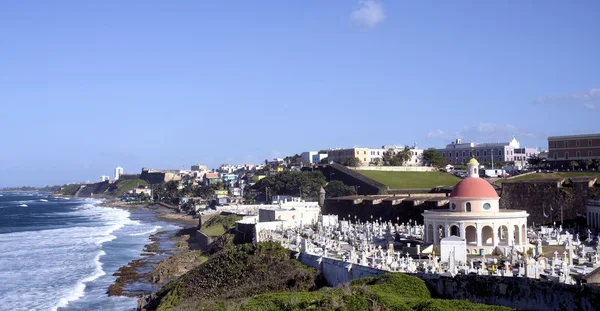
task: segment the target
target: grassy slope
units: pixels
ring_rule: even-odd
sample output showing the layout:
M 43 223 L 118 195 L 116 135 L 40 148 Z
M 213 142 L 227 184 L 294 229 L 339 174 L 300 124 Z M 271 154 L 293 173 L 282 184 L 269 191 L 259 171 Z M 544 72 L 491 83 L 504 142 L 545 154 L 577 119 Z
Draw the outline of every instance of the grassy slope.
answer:
M 60 194 L 67 195 L 75 195 L 78 190 L 80 186 L 79 184 L 71 184 L 66 186 L 61 190 L 59 192 Z
M 123 195 L 125 193 L 131 190 L 135 189 L 139 186 L 149 185 L 148 184 L 145 180 L 137 179 L 132 179 L 130 180 L 119 180 L 114 184 L 107 190 L 108 194 L 119 197 Z
M 461 300 L 452 300 L 432 299 L 431 295 L 424 282 L 418 278 L 399 273 L 391 273 L 375 278 L 369 277 L 356 280 L 349 284 L 335 288 L 325 288 L 318 291 L 303 291 L 271 293 L 258 295 L 248 299 L 209 301 L 205 300 L 194 304 L 186 303 L 176 310 L 238 310 L 253 311 L 286 310 L 294 311 L 309 310 L 321 310 L 325 311 L 344 310 L 350 311 L 371 310 L 395 310 L 460 311 L 477 310 L 501 311 L 513 309 L 504 307 L 479 304 Z
M 233 215 L 216 215 L 209 219 L 209 220 L 202 224 L 201 231 L 209 236 L 219 236 L 225 234 L 226 231 L 235 227 L 235 222 L 241 220 L 242 218 L 241 216 Z
M 451 174 L 440 172 L 399 172 L 377 171 L 357 171 L 360 173 L 386 185 L 391 189 L 414 188 L 432 188 L 438 186 L 455 186 L 461 179 Z
M 559 178 L 580 177 L 585 176 L 596 177 L 600 179 L 600 172 L 556 172 L 554 173 L 538 173 L 520 176 L 518 176 L 512 179 L 503 179 L 496 181 L 496 185 L 500 186 L 504 182 L 519 181 L 523 181 L 535 179 L 554 178 Z

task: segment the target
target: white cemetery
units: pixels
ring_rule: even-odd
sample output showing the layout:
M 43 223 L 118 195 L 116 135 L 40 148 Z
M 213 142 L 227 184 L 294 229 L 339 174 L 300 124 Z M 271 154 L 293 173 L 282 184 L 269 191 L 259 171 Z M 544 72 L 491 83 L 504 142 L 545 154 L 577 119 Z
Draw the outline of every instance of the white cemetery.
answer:
M 267 218 L 259 207 L 257 213 L 260 217 L 249 218 L 241 221 L 246 224 L 252 222 L 256 224 L 254 228 L 255 241 L 273 240 L 294 251 L 341 261 L 349 269 L 356 265 L 392 272 L 413 273 L 427 273 L 454 276 L 459 274 L 487 275 L 541 279 L 568 284 L 575 284 L 600 266 L 600 236 L 587 229 L 580 232 L 554 225 L 535 230 L 527 227 L 527 212 L 520 210 L 499 210 L 498 194 L 488 182 L 480 178 L 477 172 L 478 164 L 474 159 L 469 162 L 470 175 L 459 183 L 449 196 L 449 209 L 426 210 L 423 214 L 424 224 L 411 220 L 405 223 L 395 223 L 376 218 L 362 223 L 350 214 L 347 219 L 338 215 L 314 215 L 314 205 L 296 206 L 285 211 L 292 216 L 278 220 L 276 215 Z M 272 211 L 280 208 L 266 207 Z

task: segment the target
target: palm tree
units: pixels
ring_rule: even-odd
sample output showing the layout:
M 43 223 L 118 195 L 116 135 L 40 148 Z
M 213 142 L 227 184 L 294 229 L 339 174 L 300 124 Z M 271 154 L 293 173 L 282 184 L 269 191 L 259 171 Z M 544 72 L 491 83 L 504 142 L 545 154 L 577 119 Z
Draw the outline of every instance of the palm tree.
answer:
M 401 159 L 402 165 L 404 165 L 409 161 L 412 159 L 412 151 L 408 148 L 410 147 L 405 146 L 404 150 L 403 150 L 396 155 Z

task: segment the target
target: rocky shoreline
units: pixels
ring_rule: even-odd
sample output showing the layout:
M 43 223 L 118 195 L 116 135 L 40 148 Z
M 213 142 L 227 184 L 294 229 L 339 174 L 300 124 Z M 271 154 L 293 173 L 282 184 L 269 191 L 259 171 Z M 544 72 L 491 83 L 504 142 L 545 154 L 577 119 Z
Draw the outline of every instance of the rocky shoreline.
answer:
M 114 283 L 109 286 L 106 293 L 110 296 L 142 297 L 151 294 L 162 285 L 173 279 L 178 277 L 206 260 L 198 246 L 195 237 L 198 221 L 191 216 L 177 213 L 172 210 L 159 205 L 124 205 L 117 202 L 112 202 L 103 205 L 109 207 L 126 209 L 131 212 L 140 211 L 151 211 L 155 213 L 155 219 L 172 222 L 185 227 L 184 229 L 167 231 L 159 231 L 149 236 L 149 243 L 145 245 L 140 257 L 119 268 L 113 275 L 117 277 Z

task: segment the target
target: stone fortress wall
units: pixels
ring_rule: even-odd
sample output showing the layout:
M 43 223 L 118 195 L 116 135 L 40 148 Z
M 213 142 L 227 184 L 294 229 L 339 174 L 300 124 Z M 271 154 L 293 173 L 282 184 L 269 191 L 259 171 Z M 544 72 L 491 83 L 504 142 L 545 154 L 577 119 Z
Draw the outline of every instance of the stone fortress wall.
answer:
M 600 188 L 595 186 L 596 178 L 571 178 L 571 184 L 566 184 L 564 178 L 550 178 L 527 181 L 516 181 L 503 183 L 500 204 L 500 209 L 512 209 L 525 210 L 530 214 L 528 218 L 528 225 L 534 224 L 550 224 L 554 221 L 558 223 L 561 219 L 561 209 L 564 220 L 569 220 L 576 219 L 578 214 L 585 215 L 586 211 L 585 202 L 590 199 L 600 198 Z

